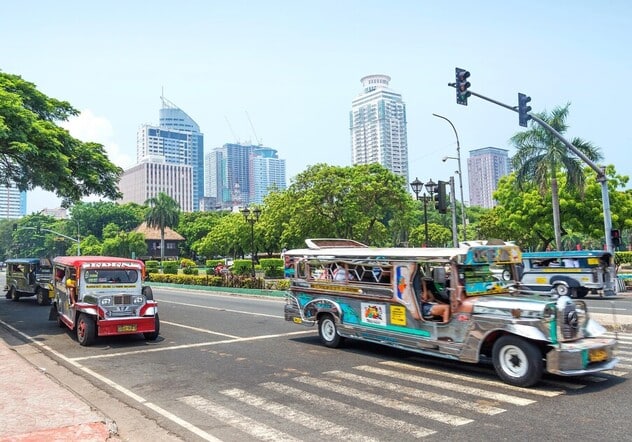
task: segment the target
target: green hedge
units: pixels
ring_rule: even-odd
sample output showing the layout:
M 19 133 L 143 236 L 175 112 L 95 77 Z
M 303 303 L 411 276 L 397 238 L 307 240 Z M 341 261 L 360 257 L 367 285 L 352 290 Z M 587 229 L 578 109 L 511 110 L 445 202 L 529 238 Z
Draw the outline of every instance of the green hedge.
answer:
M 217 276 L 174 274 L 150 274 L 150 282 L 168 283 L 184 285 L 209 286 L 221 287 L 238 288 L 271 289 L 278 290 L 286 290 L 289 286 L 289 282 L 284 280 L 274 281 L 267 282 L 264 278 L 255 278 L 237 275 Z
M 162 269 L 164 274 L 177 274 L 178 272 L 178 263 L 175 261 L 166 261 L 162 263 Z
M 221 263 L 224 264 L 226 260 L 222 259 L 210 259 L 205 261 L 205 267 L 208 268 L 214 269 L 217 265 Z
M 231 268 L 231 272 L 236 275 L 250 275 L 252 271 L 252 261 L 244 259 L 238 259 L 233 261 L 234 262 Z

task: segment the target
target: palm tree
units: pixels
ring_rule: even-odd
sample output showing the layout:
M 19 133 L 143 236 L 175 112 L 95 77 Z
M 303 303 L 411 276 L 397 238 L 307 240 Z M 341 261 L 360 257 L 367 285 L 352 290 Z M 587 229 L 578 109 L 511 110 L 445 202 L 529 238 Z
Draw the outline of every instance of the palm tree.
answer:
M 145 201 L 145 205 L 151 206 L 145 217 L 145 220 L 148 226 L 160 229 L 161 239 L 161 263 L 164 259 L 164 249 L 165 251 L 164 239 L 165 227 L 173 227 L 178 224 L 179 219 L 180 207 L 176 201 L 164 192 L 160 192 L 156 197 L 152 197 Z
M 582 196 L 585 186 L 584 165 L 581 159 L 575 155 L 556 137 L 542 126 L 532 122 L 529 130 L 518 133 L 512 137 L 511 141 L 518 150 L 513 158 L 513 166 L 516 173 L 516 182 L 521 190 L 526 183 L 532 183 L 536 185 L 543 196 L 551 189 L 553 214 L 553 224 L 555 240 L 557 250 L 561 250 L 562 246 L 561 237 L 561 227 L 559 207 L 559 192 L 556 174 L 562 170 L 566 175 L 566 189 L 575 190 Z M 562 135 L 568 128 L 566 121 L 569 111 L 570 102 L 563 107 L 556 107 L 549 115 L 545 112 L 536 115 Z M 596 162 L 602 158 L 599 148 L 579 138 L 573 138 L 570 142 L 589 159 Z

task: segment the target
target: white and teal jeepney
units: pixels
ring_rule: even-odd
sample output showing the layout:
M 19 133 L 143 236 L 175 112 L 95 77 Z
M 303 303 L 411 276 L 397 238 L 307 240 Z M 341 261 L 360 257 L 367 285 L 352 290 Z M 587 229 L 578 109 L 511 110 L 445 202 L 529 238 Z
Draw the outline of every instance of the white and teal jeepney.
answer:
M 335 239 L 306 239 L 308 248 L 286 251 L 284 262 L 293 269 L 284 309 L 285 320 L 308 326 L 317 325 L 321 342 L 328 347 L 338 347 L 346 337 L 400 348 L 419 353 L 477 364 L 484 357 L 491 358 L 498 376 L 507 383 L 519 386 L 531 386 L 538 383 L 544 371 L 563 376 L 573 376 L 613 369 L 619 360 L 613 356 L 617 340 L 604 336 L 605 329 L 589 317 L 585 302 L 565 296 L 554 297 L 520 293 L 516 267 L 522 262 L 520 249 L 513 245 L 479 245 L 457 248 L 382 248 L 368 247 L 355 241 Z M 434 304 L 442 306 L 438 311 L 448 310 L 448 315 L 432 315 L 425 305 L 427 298 L 434 298 Z

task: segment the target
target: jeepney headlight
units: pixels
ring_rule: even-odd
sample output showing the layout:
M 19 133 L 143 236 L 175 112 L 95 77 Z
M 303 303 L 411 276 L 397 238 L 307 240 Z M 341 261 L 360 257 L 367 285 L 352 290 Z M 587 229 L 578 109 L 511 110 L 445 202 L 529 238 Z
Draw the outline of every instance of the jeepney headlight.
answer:
M 142 296 L 135 296 L 133 299 L 133 304 L 140 305 L 142 305 L 144 302 L 144 297 Z
M 113 301 L 111 297 L 104 297 L 100 299 L 99 302 L 101 306 L 111 306 Z
M 556 315 L 557 311 L 556 312 L 556 307 L 553 303 L 553 305 L 547 304 L 544 309 L 543 312 L 543 320 L 547 322 L 550 322 L 556 319 Z

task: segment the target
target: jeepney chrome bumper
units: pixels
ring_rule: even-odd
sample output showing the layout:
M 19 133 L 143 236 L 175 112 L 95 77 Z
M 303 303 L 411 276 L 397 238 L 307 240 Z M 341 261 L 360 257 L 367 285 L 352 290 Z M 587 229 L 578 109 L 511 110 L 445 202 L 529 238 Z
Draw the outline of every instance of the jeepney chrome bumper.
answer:
M 559 347 L 553 348 L 546 356 L 546 368 L 549 373 L 565 376 L 574 376 L 593 373 L 613 369 L 620 360 L 614 356 L 614 352 L 617 342 L 615 339 L 605 338 L 587 338 L 567 343 L 562 343 Z

